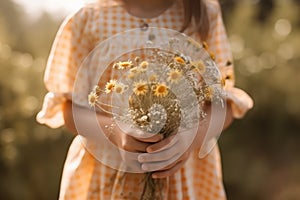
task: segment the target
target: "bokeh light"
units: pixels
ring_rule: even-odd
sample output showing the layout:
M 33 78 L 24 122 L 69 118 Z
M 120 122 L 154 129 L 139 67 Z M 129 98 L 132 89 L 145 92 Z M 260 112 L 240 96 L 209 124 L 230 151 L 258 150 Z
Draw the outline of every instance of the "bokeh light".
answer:
M 286 19 L 280 19 L 276 21 L 274 28 L 276 32 L 278 35 L 286 37 L 287 36 L 291 33 L 292 29 L 292 27 L 290 21 Z

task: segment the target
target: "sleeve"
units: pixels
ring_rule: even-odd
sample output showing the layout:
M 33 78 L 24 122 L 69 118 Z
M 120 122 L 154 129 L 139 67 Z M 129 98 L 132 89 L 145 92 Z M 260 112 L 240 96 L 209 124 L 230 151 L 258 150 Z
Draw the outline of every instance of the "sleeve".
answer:
M 83 8 L 67 18 L 62 24 L 56 35 L 47 63 L 44 78 L 44 82 L 48 93 L 45 95 L 43 105 L 41 110 L 38 114 L 36 119 L 39 123 L 47 125 L 52 128 L 56 128 L 61 126 L 64 124 L 63 111 L 63 104 L 67 99 L 71 99 L 74 82 L 81 63 L 90 50 L 88 38 L 85 34 L 85 30 L 87 25 L 88 12 Z
M 221 9 L 218 1 L 213 0 L 209 2 L 208 9 L 210 24 L 210 28 L 208 37 L 207 42 L 209 50 L 213 55 L 218 66 L 222 74 L 222 77 L 226 93 L 227 93 L 227 98 L 231 105 L 233 116 L 236 118 L 242 118 L 247 111 L 253 107 L 253 101 L 251 97 L 244 91 L 234 86 L 235 84 L 234 69 L 232 61 L 233 61 L 232 54 L 228 40 L 222 17 Z

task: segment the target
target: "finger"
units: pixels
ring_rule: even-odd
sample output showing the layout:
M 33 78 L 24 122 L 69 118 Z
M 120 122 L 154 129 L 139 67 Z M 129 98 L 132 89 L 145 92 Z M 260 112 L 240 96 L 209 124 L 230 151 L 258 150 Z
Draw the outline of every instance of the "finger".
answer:
M 150 153 L 155 152 L 160 150 L 160 151 L 171 147 L 172 146 L 178 141 L 178 137 L 175 135 L 171 135 L 173 136 L 170 136 L 163 140 L 157 143 L 151 145 L 147 148 L 147 152 Z
M 137 161 L 138 163 L 138 159 L 137 159 L 140 153 L 135 152 L 131 152 L 121 149 L 119 151 L 121 156 L 124 161 Z
M 142 169 L 149 172 L 154 171 L 161 170 L 167 166 L 172 164 L 173 163 L 181 156 L 178 155 L 176 155 L 170 159 L 163 161 L 159 162 L 155 162 L 143 163 L 141 167 L 142 167 Z
M 189 157 L 190 152 L 186 152 L 182 155 L 181 155 L 179 159 L 167 166 L 160 170 L 161 171 L 167 170 L 175 166 L 178 162 L 183 161 L 185 162 Z
M 184 161 L 180 161 L 178 162 L 171 168 L 170 169 L 161 171 L 155 172 L 152 174 L 152 178 L 156 179 L 165 178 L 170 176 L 174 174 L 183 166 L 185 162 Z
M 134 138 L 133 138 L 132 142 L 129 144 L 127 144 L 131 146 L 131 148 L 133 148 L 135 152 L 144 153 L 145 153 L 147 148 L 149 145 L 149 143 L 142 142 Z
M 124 135 L 121 141 L 121 149 L 126 150 L 124 151 L 135 152 L 146 152 L 146 148 L 150 145 L 147 143 L 145 143 L 135 139 L 135 138 L 129 135 Z
M 142 163 L 159 162 L 161 162 L 169 160 L 175 156 L 180 154 L 179 149 L 174 146 L 173 147 L 166 149 L 165 150 L 153 153 L 148 153 L 140 154 L 138 157 L 138 161 Z M 178 155 L 177 157 L 179 157 Z
M 153 143 L 161 141 L 163 139 L 163 135 L 159 134 L 154 134 L 146 133 L 138 137 L 135 138 L 140 141 L 145 142 Z

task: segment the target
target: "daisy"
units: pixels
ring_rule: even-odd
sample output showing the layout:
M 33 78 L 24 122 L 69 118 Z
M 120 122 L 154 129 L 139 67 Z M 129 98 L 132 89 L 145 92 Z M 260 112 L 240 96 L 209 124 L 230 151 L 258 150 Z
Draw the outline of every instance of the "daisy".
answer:
M 126 61 L 122 62 L 119 62 L 115 65 L 118 66 L 119 69 L 125 69 L 129 68 L 133 66 L 132 61 Z
M 152 74 L 149 78 L 149 81 L 152 82 L 156 82 L 157 80 L 157 75 L 156 74 Z
M 114 88 L 114 92 L 119 93 L 117 94 L 121 94 L 128 88 L 122 83 L 117 83 Z
M 157 84 L 154 90 L 154 95 L 158 97 L 164 97 L 168 95 L 168 87 L 163 83 L 159 83 L 161 84 Z
M 202 60 L 197 60 L 199 61 L 195 61 L 191 63 L 195 68 L 198 72 L 203 73 L 205 72 L 206 68 L 206 67 Z
M 134 67 L 130 69 L 130 73 L 128 74 L 128 78 L 133 79 L 137 74 L 141 72 L 141 70 L 139 68 L 135 67 Z
M 173 70 L 169 70 L 171 71 L 168 73 L 168 81 L 170 81 L 172 83 L 178 83 L 178 82 L 182 76 L 182 72 L 177 69 Z
M 134 83 L 134 85 L 133 92 L 137 95 L 145 95 L 148 91 L 149 89 L 147 83 L 143 81 L 138 82 Z
M 113 91 L 117 83 L 117 81 L 115 80 L 110 80 L 110 81 L 106 83 L 105 88 L 105 93 L 109 94 L 109 93 Z
M 150 64 L 146 61 L 142 61 L 144 62 L 141 62 L 139 66 L 140 66 L 140 68 L 144 71 L 146 71 L 149 65 Z
M 88 99 L 89 105 L 94 107 L 97 103 L 98 99 L 98 95 L 94 92 L 92 92 L 88 95 Z

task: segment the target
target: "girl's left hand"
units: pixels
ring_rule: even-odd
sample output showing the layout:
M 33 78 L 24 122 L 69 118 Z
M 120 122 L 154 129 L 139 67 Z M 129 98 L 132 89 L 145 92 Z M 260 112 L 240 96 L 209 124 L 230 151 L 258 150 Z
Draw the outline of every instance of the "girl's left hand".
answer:
M 138 161 L 142 164 L 142 169 L 148 172 L 153 172 L 152 177 L 155 178 L 164 178 L 172 175 L 180 169 L 185 163 L 188 159 L 190 154 L 194 148 L 194 141 L 197 131 L 198 130 L 190 130 L 187 132 L 181 132 L 171 136 L 159 142 L 154 144 L 147 147 L 147 153 L 140 154 L 138 157 Z

